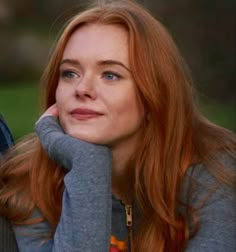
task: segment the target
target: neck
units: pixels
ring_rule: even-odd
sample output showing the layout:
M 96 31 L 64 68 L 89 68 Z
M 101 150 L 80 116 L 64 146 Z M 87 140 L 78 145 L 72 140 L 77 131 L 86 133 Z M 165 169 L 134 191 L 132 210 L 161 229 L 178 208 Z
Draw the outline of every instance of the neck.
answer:
M 112 149 L 113 163 L 112 170 L 112 189 L 113 195 L 117 198 L 121 200 L 126 204 L 130 204 L 132 200 L 133 196 L 134 186 L 134 167 L 133 156 L 135 153 L 135 147 L 138 144 L 135 144 L 133 140 L 132 143 L 128 144 L 127 142 L 118 146 L 117 145 L 113 148 Z

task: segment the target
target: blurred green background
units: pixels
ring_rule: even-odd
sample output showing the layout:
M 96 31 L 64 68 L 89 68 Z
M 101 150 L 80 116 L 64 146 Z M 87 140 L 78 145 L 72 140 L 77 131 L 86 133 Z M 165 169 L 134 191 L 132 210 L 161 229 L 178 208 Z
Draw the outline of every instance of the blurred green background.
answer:
M 144 4 L 169 30 L 190 67 L 199 94 L 200 108 L 209 119 L 236 132 L 236 101 L 235 46 L 235 10 L 236 0 L 230 0 L 143 0 L 139 0 Z M 51 48 L 58 33 L 67 19 L 80 10 L 88 1 L 70 0 L 0 0 L 0 112 L 5 118 L 16 140 L 26 134 L 33 131 L 34 123 L 39 116 L 39 100 L 38 83 L 47 61 Z
M 32 132 L 34 128 L 34 124 L 39 116 L 39 107 L 38 90 L 35 84 L 29 83 L 28 84 L 22 83 L 15 83 L 14 87 L 5 85 L 0 86 L 0 91 L 1 95 L 0 104 L 1 112 L 4 116 L 9 126 L 13 133 L 15 139 L 19 139 L 26 134 Z M 205 115 L 212 121 L 225 127 L 235 131 L 235 121 L 236 123 L 235 108 L 230 105 L 221 104 L 216 101 L 208 99 L 202 99 L 200 102 L 200 108 Z

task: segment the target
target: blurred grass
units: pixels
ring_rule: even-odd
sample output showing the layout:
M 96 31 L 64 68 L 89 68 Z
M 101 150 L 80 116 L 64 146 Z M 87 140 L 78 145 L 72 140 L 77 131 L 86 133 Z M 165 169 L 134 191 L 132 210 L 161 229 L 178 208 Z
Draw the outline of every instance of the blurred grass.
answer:
M 200 101 L 200 109 L 205 116 L 211 121 L 219 125 L 229 129 L 235 132 L 236 132 L 236 106 L 235 102 L 233 102 L 226 104 L 219 104 L 216 100 L 212 100 L 208 99 L 209 100 L 203 99 L 205 100 Z
M 20 138 L 28 133 L 33 132 L 34 128 L 34 124 L 39 116 L 39 108 L 38 89 L 36 84 L 30 83 L 16 83 L 12 84 L 13 83 L 6 85 L 0 84 L 0 112 L 6 120 L 12 132 L 15 139 L 19 139 Z M 215 101 L 211 101 L 206 99 L 200 102 L 200 108 L 207 118 L 216 123 L 231 130 L 236 131 L 236 115 L 235 108 L 232 104 L 230 105 L 220 104 Z
M 12 83 L 10 84 L 0 85 L 0 112 L 4 117 L 12 133 L 14 138 L 16 139 L 20 138 L 28 133 L 33 132 L 34 128 L 34 124 L 37 119 L 39 114 L 38 97 L 38 89 L 36 85 L 32 83 L 23 84 L 23 83 Z

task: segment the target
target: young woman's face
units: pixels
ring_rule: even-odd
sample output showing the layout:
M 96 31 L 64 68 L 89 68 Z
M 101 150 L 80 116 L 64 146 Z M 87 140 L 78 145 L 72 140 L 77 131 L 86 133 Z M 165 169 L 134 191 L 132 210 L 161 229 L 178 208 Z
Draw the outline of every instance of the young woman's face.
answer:
M 82 27 L 76 30 L 68 42 L 63 55 L 60 67 L 60 77 L 56 93 L 56 101 L 62 126 L 67 133 L 79 139 L 98 144 L 104 144 L 112 147 L 120 143 L 134 143 L 137 139 L 144 116 L 144 110 L 140 100 L 138 97 L 135 84 L 130 71 L 128 52 L 128 34 L 121 26 L 115 25 L 90 24 Z

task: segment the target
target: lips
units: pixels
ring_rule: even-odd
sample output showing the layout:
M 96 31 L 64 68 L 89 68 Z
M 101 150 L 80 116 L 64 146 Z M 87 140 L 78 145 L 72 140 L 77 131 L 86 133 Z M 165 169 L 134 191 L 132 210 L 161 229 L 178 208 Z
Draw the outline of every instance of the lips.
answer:
M 70 113 L 72 117 L 78 120 L 86 120 L 98 117 L 104 115 L 101 113 L 90 109 L 84 108 L 77 108 L 73 110 Z

